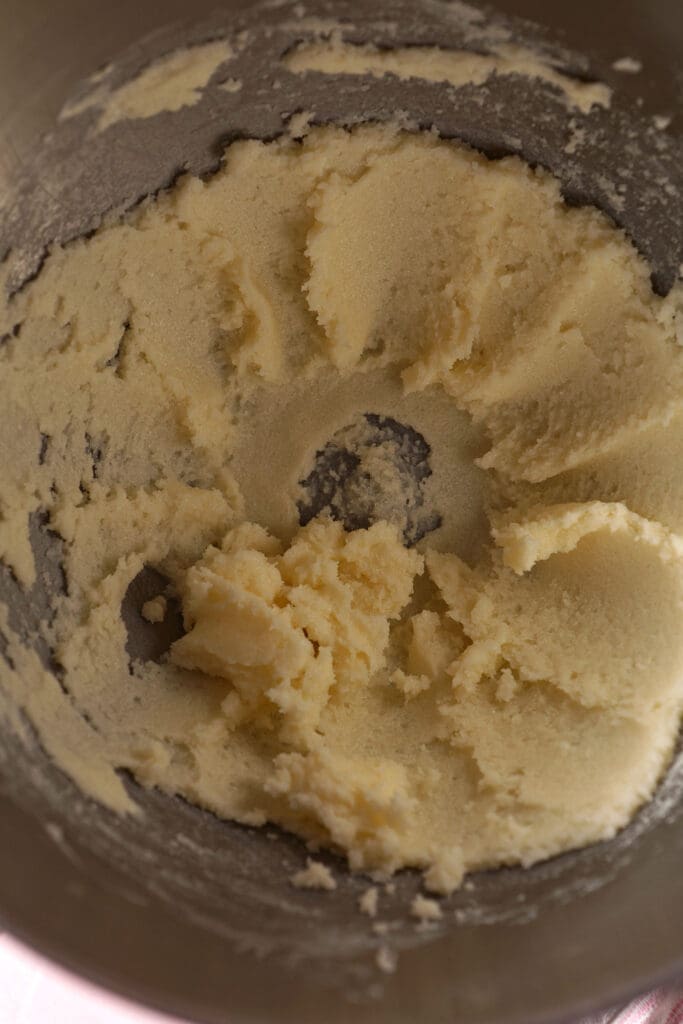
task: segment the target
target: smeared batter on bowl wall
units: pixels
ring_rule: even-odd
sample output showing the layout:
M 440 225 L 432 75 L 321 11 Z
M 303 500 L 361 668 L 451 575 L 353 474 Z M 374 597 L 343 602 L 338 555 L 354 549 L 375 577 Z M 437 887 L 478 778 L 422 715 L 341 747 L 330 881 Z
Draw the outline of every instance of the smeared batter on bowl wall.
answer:
M 442 49 L 412 46 L 403 48 L 380 49 L 370 44 L 357 45 L 345 43 L 338 28 L 326 40 L 300 44 L 285 55 L 283 62 L 288 69 L 296 73 L 317 72 L 326 74 L 369 75 L 377 76 L 393 75 L 401 79 L 417 78 L 424 81 L 447 82 L 455 86 L 470 84 L 479 85 L 494 76 L 522 76 L 547 82 L 561 95 L 568 108 L 588 113 L 593 106 L 609 107 L 611 100 L 611 90 L 602 83 L 577 80 L 556 69 L 549 60 L 520 45 L 501 41 L 489 44 L 490 53 L 485 54 L 464 50 Z
M 354 869 L 392 871 L 407 864 L 422 867 L 432 890 L 448 892 L 472 868 L 539 859 L 614 834 L 652 792 L 673 750 L 683 698 L 683 486 L 676 471 L 683 410 L 683 355 L 676 337 L 677 288 L 664 300 L 651 292 L 648 268 L 623 235 L 595 210 L 566 208 L 555 180 L 513 158 L 492 163 L 461 145 L 387 128 L 315 129 L 302 141 L 240 142 L 227 149 L 224 168 L 206 182 L 191 177 L 89 238 L 52 251 L 40 276 L 3 307 L 0 554 L 26 587 L 35 580 L 28 521 L 41 508 L 62 545 L 66 587 L 43 629 L 54 659 L 47 667 L 23 642 L 3 609 L 2 707 L 24 707 L 47 749 L 83 789 L 124 812 L 136 811 L 116 769 L 241 822 L 279 822 L 307 839 L 345 851 Z M 185 631 L 158 662 L 131 659 L 121 606 L 130 585 L 146 565 L 169 580 L 167 598 L 181 603 Z
M 141 70 L 135 78 L 112 91 L 105 81 L 112 67 L 106 67 L 89 82 L 91 88 L 79 99 L 66 104 L 60 113 L 60 121 L 77 116 L 92 108 L 101 110 L 96 129 L 102 131 L 122 120 L 145 119 L 162 112 L 172 112 L 199 102 L 203 90 L 216 71 L 233 56 L 233 50 L 223 39 L 170 52 Z

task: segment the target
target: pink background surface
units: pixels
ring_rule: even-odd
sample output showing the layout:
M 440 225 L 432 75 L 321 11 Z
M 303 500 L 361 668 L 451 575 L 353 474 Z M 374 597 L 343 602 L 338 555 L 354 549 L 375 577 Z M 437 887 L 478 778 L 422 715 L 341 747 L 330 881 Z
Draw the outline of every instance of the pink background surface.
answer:
M 34 953 L 5 934 L 0 936 L 0 1024 L 183 1024 L 177 1019 L 140 1008 L 77 978 Z

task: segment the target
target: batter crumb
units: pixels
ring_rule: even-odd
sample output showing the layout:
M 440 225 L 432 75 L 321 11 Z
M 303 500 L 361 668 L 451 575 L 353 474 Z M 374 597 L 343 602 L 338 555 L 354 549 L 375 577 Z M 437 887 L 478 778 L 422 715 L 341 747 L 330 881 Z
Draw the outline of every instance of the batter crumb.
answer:
M 363 892 L 359 899 L 359 909 L 370 917 L 374 918 L 377 914 L 379 893 L 377 887 L 370 887 Z
M 643 68 L 642 62 L 638 59 L 629 56 L 625 56 L 614 61 L 612 65 L 613 69 L 622 73 L 633 74 L 637 74 L 641 72 Z
M 337 889 L 337 884 L 331 871 L 326 865 L 311 858 L 307 858 L 307 866 L 294 874 L 291 878 L 292 885 L 297 888 L 326 890 L 331 891 Z
M 294 139 L 300 139 L 305 137 L 311 130 L 311 123 L 316 115 L 313 111 L 304 110 L 296 112 L 290 116 L 287 122 L 287 129 L 290 136 Z
M 379 947 L 376 956 L 376 963 L 378 968 L 385 973 L 390 974 L 396 971 L 398 961 L 398 957 L 395 951 L 387 946 L 383 945 Z
M 147 601 L 143 605 L 141 609 L 141 616 L 151 623 L 159 623 L 163 621 L 166 615 L 167 609 L 167 600 L 164 595 L 160 595 Z
M 434 899 L 418 894 L 412 900 L 410 909 L 412 915 L 420 920 L 420 922 L 435 922 L 442 919 L 442 911 L 438 902 Z
M 226 92 L 233 94 L 240 92 L 243 85 L 242 80 L 231 77 L 220 83 L 220 88 Z

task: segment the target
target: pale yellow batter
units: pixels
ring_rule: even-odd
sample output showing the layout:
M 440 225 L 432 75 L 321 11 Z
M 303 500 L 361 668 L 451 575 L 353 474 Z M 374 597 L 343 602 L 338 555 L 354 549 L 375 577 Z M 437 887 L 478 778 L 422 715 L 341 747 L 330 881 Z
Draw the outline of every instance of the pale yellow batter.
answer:
M 369 44 L 353 44 L 343 41 L 340 28 L 329 33 L 327 40 L 302 43 L 284 55 L 283 64 L 294 73 L 317 72 L 330 74 L 386 76 L 391 75 L 403 80 L 411 78 L 434 82 L 446 82 L 457 87 L 466 84 L 480 85 L 496 76 L 520 76 L 545 82 L 554 88 L 569 108 L 588 113 L 593 106 L 610 107 L 612 91 L 601 82 L 583 82 L 555 68 L 550 61 L 534 51 L 513 43 L 499 41 L 490 45 L 490 52 L 485 54 L 472 51 L 415 46 L 381 49 Z
M 135 77 L 113 90 L 106 83 L 100 84 L 100 74 L 90 79 L 91 87 L 84 97 L 66 104 L 60 113 L 60 120 L 70 119 L 92 108 L 100 110 L 96 131 L 101 131 L 121 121 L 149 118 L 161 112 L 172 112 L 199 103 L 202 92 L 215 72 L 233 56 L 233 48 L 224 40 L 216 40 L 192 47 L 175 50 L 144 67 Z M 235 80 L 231 79 L 223 86 L 230 91 L 235 91 Z
M 0 456 L 0 556 L 27 588 L 35 581 L 28 516 L 44 508 L 63 543 L 68 593 L 57 598 L 46 634 L 63 671 L 62 687 L 1 614 L 8 658 L 0 658 L 0 712 L 23 706 L 54 759 L 88 792 L 126 813 L 136 809 L 114 769 L 127 766 L 143 784 L 181 794 L 227 818 L 252 823 L 271 821 L 347 854 L 352 867 L 370 871 L 418 865 L 434 892 L 453 890 L 468 869 L 540 859 L 614 834 L 651 794 L 673 750 L 683 699 L 683 476 L 683 354 L 675 336 L 680 287 L 664 300 L 651 293 L 647 268 L 623 234 L 594 210 L 566 208 L 553 178 L 514 159 L 490 162 L 462 146 L 385 127 L 313 130 L 303 142 L 241 142 L 228 149 L 224 167 L 207 182 L 191 178 L 88 239 L 52 251 L 39 277 L 2 308 Z M 331 437 L 362 439 L 366 413 L 408 424 L 429 444 L 431 474 L 423 480 L 424 515 L 438 513 L 418 545 L 406 548 L 401 476 L 385 458 L 394 441 L 365 445 L 361 469 L 373 490 L 374 526 L 350 531 L 324 514 L 299 527 L 302 485 Z M 140 622 L 159 623 L 174 595 L 181 599 L 186 631 L 161 663 L 129 663 L 120 602 L 145 564 L 171 581 L 163 600 L 145 603 Z

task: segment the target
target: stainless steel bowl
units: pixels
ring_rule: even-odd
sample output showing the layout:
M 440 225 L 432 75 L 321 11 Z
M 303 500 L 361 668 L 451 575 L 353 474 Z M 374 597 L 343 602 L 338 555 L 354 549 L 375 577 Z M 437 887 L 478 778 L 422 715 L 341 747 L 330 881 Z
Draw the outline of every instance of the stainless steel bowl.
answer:
M 675 763 L 654 803 L 618 838 L 533 868 L 483 873 L 447 901 L 446 921 L 433 931 L 417 933 L 406 921 L 404 909 L 419 880 L 411 871 L 400 875 L 388 915 L 403 925 L 391 935 L 400 958 L 395 974 L 382 976 L 373 963 L 379 941 L 355 906 L 364 885 L 330 855 L 339 889 L 324 895 L 293 890 L 286 879 L 305 859 L 302 844 L 274 829 L 259 831 L 225 823 L 185 803 L 128 784 L 146 813 L 141 821 L 120 819 L 83 797 L 35 744 L 29 750 L 0 724 L 0 921 L 17 936 L 62 964 L 124 995 L 177 1014 L 208 1022 L 411 1024 L 520 1024 L 567 1019 L 683 976 L 683 815 L 678 797 L 683 769 Z M 214 0 L 119 0 L 114 4 L 88 0 L 5 0 L 0 11 L 0 196 L 7 200 L 0 221 L 0 257 L 9 249 L 16 287 L 37 271 L 46 245 L 93 229 L 104 211 L 129 207 L 142 195 L 168 185 L 182 169 L 209 174 L 228 139 L 245 135 L 272 138 L 295 109 L 312 108 L 320 122 L 389 117 L 399 107 L 419 122 L 470 142 L 493 158 L 514 151 L 557 172 L 571 202 L 597 202 L 619 219 L 652 263 L 655 287 L 666 292 L 682 259 L 681 148 L 675 122 L 659 150 L 652 134 L 651 115 L 680 111 L 683 10 L 677 0 L 585 0 L 550 5 L 540 0 L 504 0 L 504 13 L 537 20 L 541 28 L 514 22 L 519 37 L 563 45 L 588 55 L 588 64 L 556 48 L 557 59 L 580 75 L 601 74 L 617 89 L 614 109 L 603 117 L 601 141 L 580 157 L 566 154 L 567 117 L 547 90 L 491 84 L 491 104 L 479 108 L 469 92 L 416 82 L 296 79 L 277 69 L 278 56 L 303 32 L 290 3 L 257 8 L 231 0 L 215 11 Z M 246 83 L 237 97 L 210 88 L 199 106 L 126 126 L 87 142 L 87 116 L 54 127 L 59 108 L 84 77 L 116 57 L 114 75 L 123 80 L 153 56 L 180 44 L 247 27 L 255 37 L 233 72 Z M 365 0 L 315 1 L 311 9 L 352 21 L 356 38 L 381 41 L 387 21 L 396 20 L 403 40 L 458 45 L 463 6 L 432 0 L 390 0 L 380 9 Z M 38 516 L 33 525 L 42 579 L 28 595 L 1 569 L 0 592 L 10 603 L 15 623 L 27 631 L 47 613 L 47 595 L 61 584 L 58 541 Z M 137 579 L 126 611 L 132 656 L 157 657 L 160 651 L 134 610 L 156 589 L 149 572 Z M 636 77 L 618 76 L 610 64 L 625 54 L 643 59 L 644 72 Z M 677 199 L 649 187 L 663 167 L 677 191 Z M 615 210 L 612 188 L 628 168 L 625 200 Z

